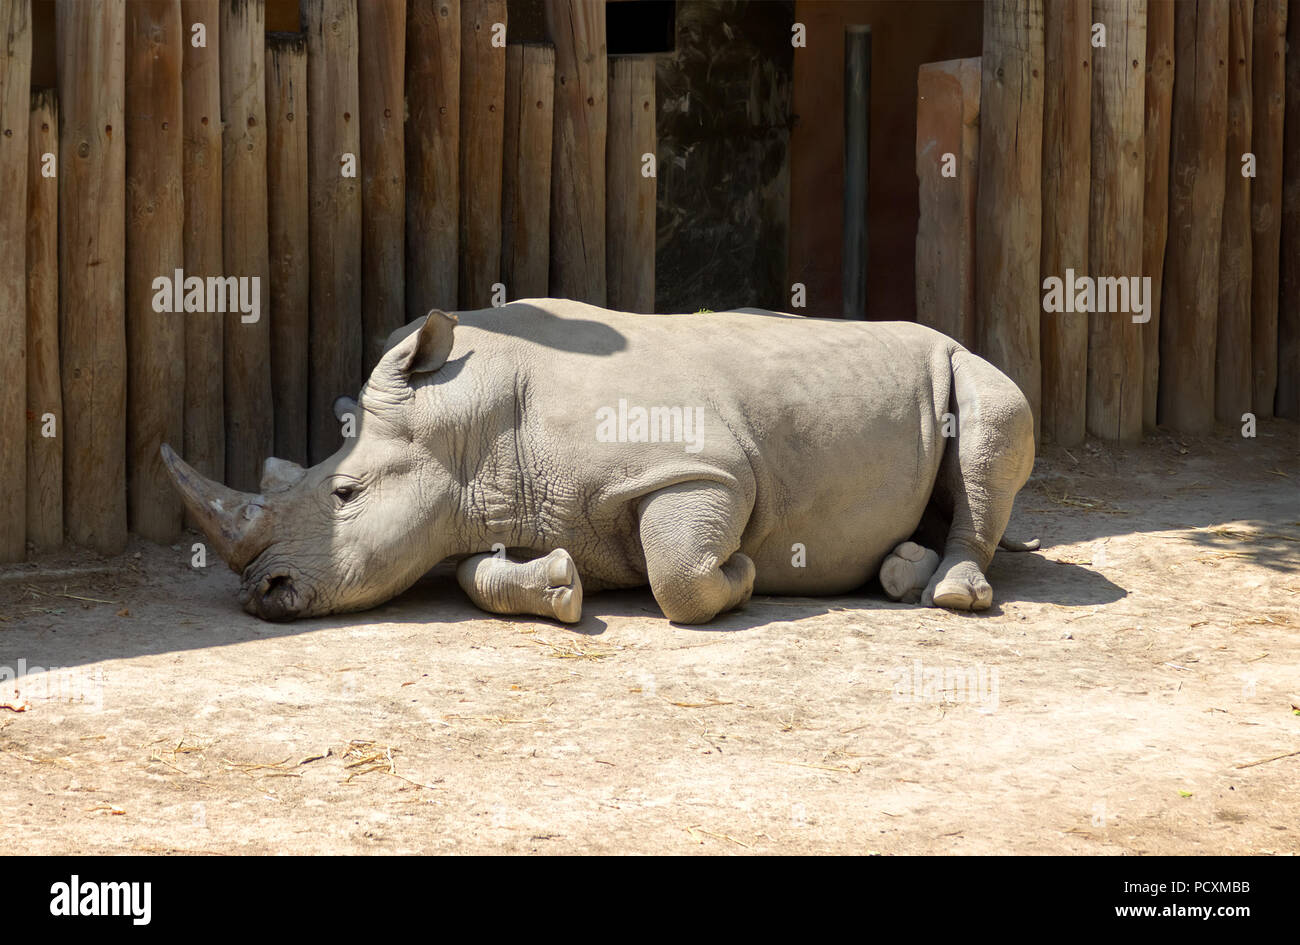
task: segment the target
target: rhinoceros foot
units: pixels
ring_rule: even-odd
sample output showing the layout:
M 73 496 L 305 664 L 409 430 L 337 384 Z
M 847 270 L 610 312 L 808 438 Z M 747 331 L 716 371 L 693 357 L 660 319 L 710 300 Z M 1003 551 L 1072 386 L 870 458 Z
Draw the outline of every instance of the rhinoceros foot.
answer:
M 879 576 L 883 589 L 892 600 L 908 603 L 917 603 L 941 561 L 937 552 L 923 547 L 911 541 L 905 541 L 896 547 L 881 565 Z
M 992 588 L 978 566 L 969 560 L 960 560 L 949 567 L 947 561 L 942 563 L 939 570 L 922 596 L 921 603 L 925 606 L 935 606 L 958 610 L 984 610 L 990 608 L 992 601 Z

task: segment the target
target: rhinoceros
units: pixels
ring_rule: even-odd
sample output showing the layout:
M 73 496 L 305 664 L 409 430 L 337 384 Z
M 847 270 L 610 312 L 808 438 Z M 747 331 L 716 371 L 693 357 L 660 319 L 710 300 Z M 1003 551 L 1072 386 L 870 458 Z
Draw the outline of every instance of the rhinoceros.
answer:
M 752 594 L 832 595 L 848 592 L 878 576 L 889 597 L 955 609 L 984 610 L 993 598 L 985 574 L 996 548 L 1033 548 L 1003 541 L 1015 497 L 1034 460 L 1033 419 L 1026 399 L 1010 379 L 951 339 L 920 324 L 821 319 L 753 309 L 676 316 L 621 313 L 570 300 L 534 299 L 456 315 L 436 310 L 396 331 L 356 400 L 341 396 L 334 409 L 353 428 L 337 452 L 311 469 L 277 458 L 266 459 L 259 494 L 240 493 L 201 476 L 164 444 L 162 455 L 187 508 L 216 551 L 242 576 L 240 600 L 247 611 L 268 620 L 284 620 L 371 608 L 395 597 L 441 561 L 456 560 L 458 581 L 475 604 L 488 612 L 580 620 L 584 592 L 649 585 L 665 617 L 696 625 L 746 603 Z M 942 526 L 928 549 L 919 530 L 924 519 Z

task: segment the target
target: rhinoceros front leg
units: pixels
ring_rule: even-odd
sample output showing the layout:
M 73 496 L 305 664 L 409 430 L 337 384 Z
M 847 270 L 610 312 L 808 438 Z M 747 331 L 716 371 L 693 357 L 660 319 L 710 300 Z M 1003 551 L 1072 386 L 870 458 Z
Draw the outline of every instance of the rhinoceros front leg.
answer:
M 500 614 L 528 614 L 552 618 L 565 623 L 576 623 L 581 619 L 582 585 L 572 557 L 564 549 L 556 549 L 545 556 L 526 562 L 518 562 L 491 554 L 478 554 L 462 560 L 457 568 L 458 582 L 476 606 L 488 612 Z
M 751 559 L 738 549 L 749 511 L 731 491 L 715 483 L 687 482 L 663 489 L 643 499 L 640 509 L 640 535 L 651 590 L 665 615 L 674 622 L 686 624 L 706 623 L 718 614 L 743 605 L 752 595 L 756 569 Z

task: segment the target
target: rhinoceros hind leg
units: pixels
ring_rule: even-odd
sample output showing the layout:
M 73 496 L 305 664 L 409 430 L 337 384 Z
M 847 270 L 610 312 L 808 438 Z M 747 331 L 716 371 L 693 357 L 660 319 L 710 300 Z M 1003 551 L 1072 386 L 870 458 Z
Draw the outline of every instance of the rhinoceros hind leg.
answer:
M 896 547 L 881 565 L 879 576 L 883 589 L 892 600 L 915 604 L 919 599 L 940 563 L 939 554 L 911 541 L 905 541 Z
M 952 514 L 942 560 L 921 597 L 922 605 L 965 610 L 985 610 L 992 604 L 992 589 L 984 575 L 1009 522 L 1016 494 L 1028 478 L 1034 459 L 1034 420 L 1028 403 L 1016 384 L 983 359 L 961 349 L 952 355 L 954 407 L 957 419 L 957 438 L 946 446 L 936 487 Z
M 461 561 L 457 569 L 458 582 L 477 606 L 488 612 L 502 614 L 527 614 L 551 618 L 566 623 L 577 623 L 581 618 L 583 591 L 581 581 L 572 558 L 565 549 L 556 549 L 545 556 L 526 562 L 519 562 L 489 554 L 474 555 Z
M 737 550 L 749 511 L 731 491 L 713 482 L 684 482 L 648 495 L 640 507 L 640 535 L 650 586 L 660 608 L 671 621 L 683 624 L 703 624 L 713 619 L 717 614 L 742 606 L 752 594 L 756 571 L 753 560 Z

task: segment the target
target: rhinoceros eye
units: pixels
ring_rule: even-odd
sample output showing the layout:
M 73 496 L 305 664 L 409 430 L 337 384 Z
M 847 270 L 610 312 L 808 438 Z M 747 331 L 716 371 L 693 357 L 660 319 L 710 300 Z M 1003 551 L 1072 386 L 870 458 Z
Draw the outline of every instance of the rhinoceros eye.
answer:
M 337 487 L 333 491 L 333 495 L 340 505 L 348 503 L 352 499 L 358 494 L 359 490 L 357 486 L 349 484 L 345 484 Z

